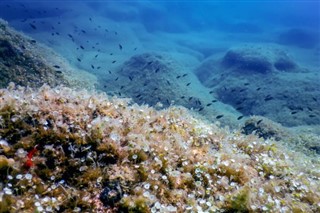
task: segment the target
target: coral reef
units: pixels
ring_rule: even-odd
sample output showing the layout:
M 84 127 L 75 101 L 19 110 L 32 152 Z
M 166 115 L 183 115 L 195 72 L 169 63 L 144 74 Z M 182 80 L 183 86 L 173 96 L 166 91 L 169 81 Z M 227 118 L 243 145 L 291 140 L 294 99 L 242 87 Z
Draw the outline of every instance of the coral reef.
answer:
M 63 87 L 52 88 L 44 86 L 36 90 L 10 84 L 8 88 L 0 90 L 0 212 L 88 212 L 222 212 L 320 212 L 320 164 L 319 159 L 288 150 L 279 140 L 276 144 L 272 139 L 261 139 L 254 135 L 244 135 L 239 131 L 231 132 L 216 125 L 207 123 L 192 116 L 185 108 L 172 106 L 165 110 L 158 111 L 150 107 L 133 104 L 127 99 L 111 98 L 102 93 L 95 93 L 84 91 L 78 91 Z

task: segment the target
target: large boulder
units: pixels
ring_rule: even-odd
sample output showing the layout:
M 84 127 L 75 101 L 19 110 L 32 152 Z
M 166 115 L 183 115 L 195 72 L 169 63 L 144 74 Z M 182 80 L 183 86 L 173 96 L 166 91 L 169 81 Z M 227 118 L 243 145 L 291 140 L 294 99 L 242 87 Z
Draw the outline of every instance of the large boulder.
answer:
M 224 103 L 229 104 L 244 115 L 259 115 L 267 117 L 286 126 L 311 125 L 320 125 L 320 112 L 318 107 L 320 98 L 319 87 L 320 89 L 319 73 L 302 67 L 284 50 L 280 46 L 272 45 L 242 45 L 244 46 L 232 48 L 223 55 L 209 58 L 200 65 L 195 72 L 199 79 L 206 87 L 210 88 L 220 101 Z

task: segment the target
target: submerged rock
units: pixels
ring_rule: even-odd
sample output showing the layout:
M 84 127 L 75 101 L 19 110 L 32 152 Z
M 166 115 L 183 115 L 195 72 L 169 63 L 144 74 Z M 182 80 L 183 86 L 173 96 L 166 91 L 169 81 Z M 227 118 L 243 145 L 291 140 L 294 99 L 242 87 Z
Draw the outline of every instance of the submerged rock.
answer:
M 95 77 L 87 73 L 80 70 L 75 71 L 64 59 L 47 47 L 40 44 L 35 40 L 10 28 L 6 22 L 0 19 L 0 88 L 7 87 L 10 81 L 22 86 L 39 87 L 45 84 L 52 86 L 54 86 L 62 84 L 67 86 L 93 88 L 95 81 Z

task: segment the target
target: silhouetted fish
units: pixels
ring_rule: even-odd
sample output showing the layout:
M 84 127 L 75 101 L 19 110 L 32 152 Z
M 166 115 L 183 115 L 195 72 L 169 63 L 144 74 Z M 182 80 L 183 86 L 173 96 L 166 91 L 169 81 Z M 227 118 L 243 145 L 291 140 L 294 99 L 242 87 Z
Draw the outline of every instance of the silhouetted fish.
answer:
M 216 119 L 219 119 L 223 117 L 225 115 L 220 115 L 216 116 Z
M 115 60 L 111 62 L 113 63 L 113 64 L 117 61 Z
M 34 25 L 35 24 L 30 23 L 29 25 L 35 30 L 38 28 Z
M 240 116 L 236 119 L 238 120 L 242 119 L 244 116 Z
M 275 99 L 271 96 L 269 95 L 265 97 L 264 100 L 265 101 L 269 101 Z
M 85 49 L 84 48 L 81 44 L 80 47 L 81 49 Z
M 76 59 L 80 62 L 81 62 L 81 59 L 79 58 Z
M 257 121 L 257 125 L 258 125 L 264 120 L 262 119 Z
M 190 82 L 185 85 L 188 86 L 192 83 Z
M 122 50 L 123 48 L 121 44 L 119 44 L 119 49 Z

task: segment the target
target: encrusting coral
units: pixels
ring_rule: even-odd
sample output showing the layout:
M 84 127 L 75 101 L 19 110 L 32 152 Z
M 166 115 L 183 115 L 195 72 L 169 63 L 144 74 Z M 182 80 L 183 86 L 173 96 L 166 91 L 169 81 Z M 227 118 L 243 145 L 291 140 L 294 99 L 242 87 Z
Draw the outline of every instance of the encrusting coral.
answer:
M 37 90 L 11 85 L 6 89 L 0 90 L 0 212 L 169 212 L 320 212 L 320 161 L 289 150 L 270 139 L 265 140 L 253 135 L 243 136 L 240 131 L 232 132 L 196 118 L 184 108 L 174 107 L 159 111 L 147 106 L 140 106 L 133 104 L 127 99 L 111 98 L 102 93 L 72 90 L 65 87 L 51 88 L 44 86 Z

